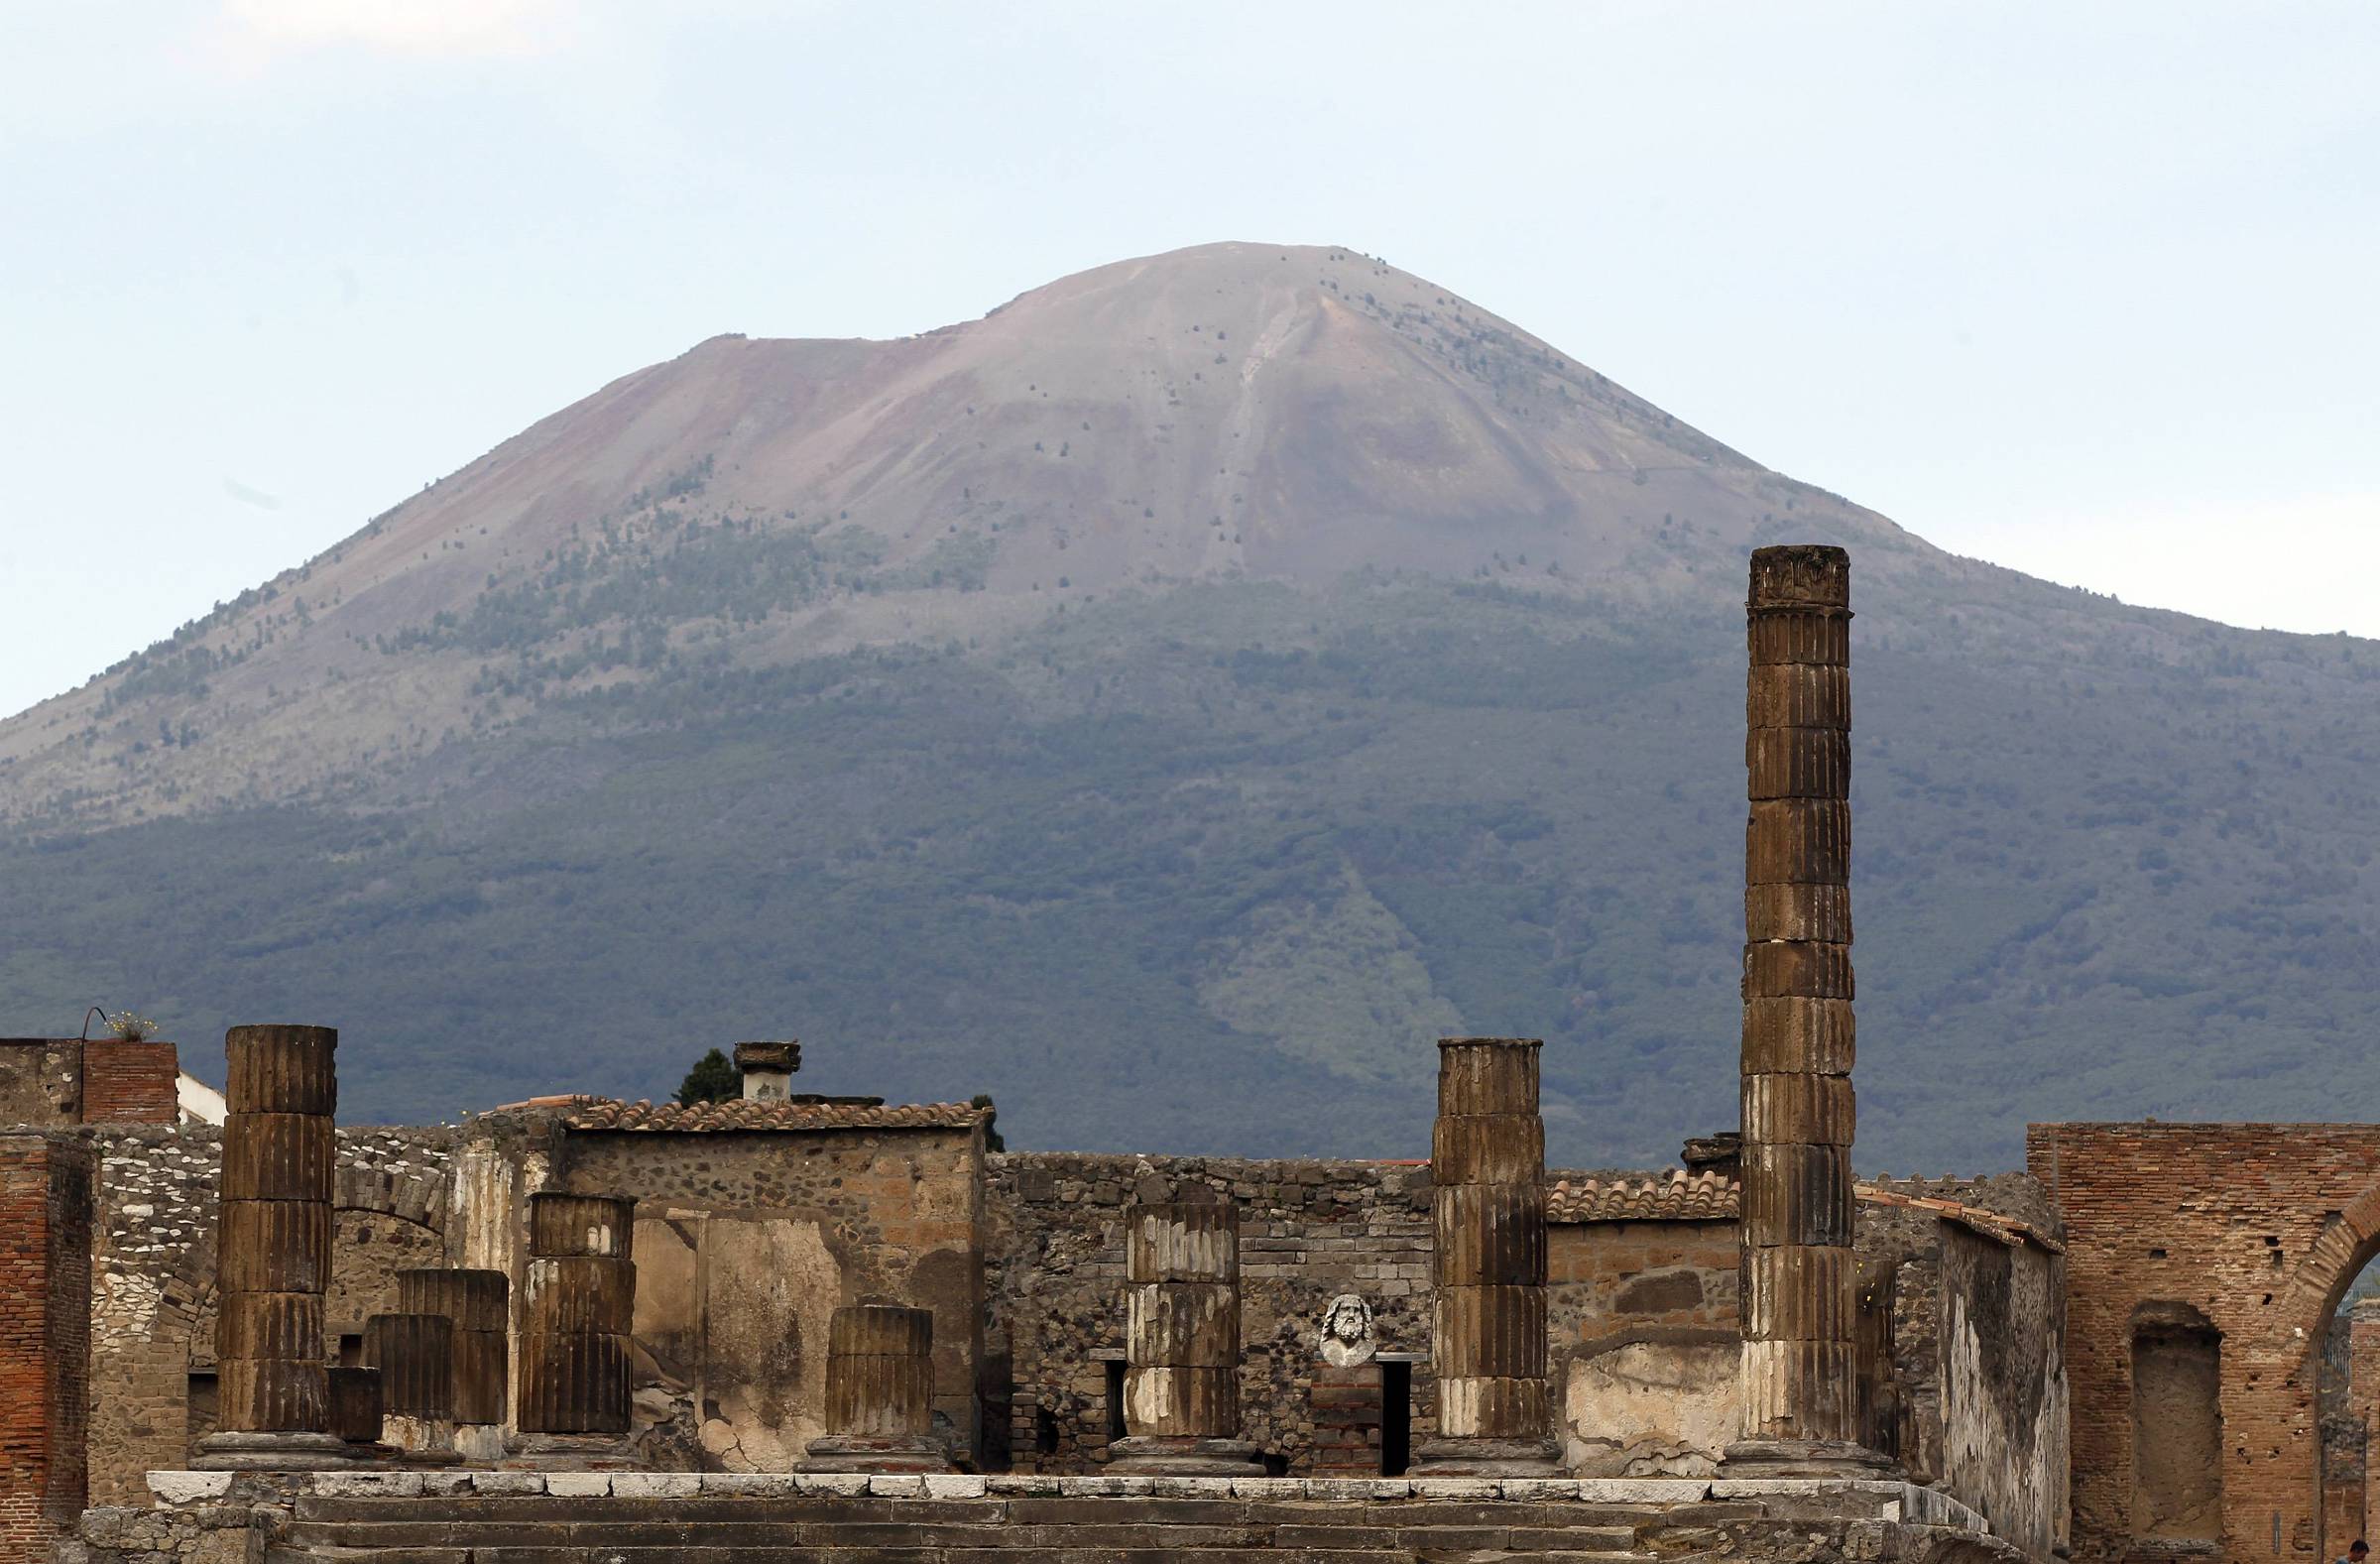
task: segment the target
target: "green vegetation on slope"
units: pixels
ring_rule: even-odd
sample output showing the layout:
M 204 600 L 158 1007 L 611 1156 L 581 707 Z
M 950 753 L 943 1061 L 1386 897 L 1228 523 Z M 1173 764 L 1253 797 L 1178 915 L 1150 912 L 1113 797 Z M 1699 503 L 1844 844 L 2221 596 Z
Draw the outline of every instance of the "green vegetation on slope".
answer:
M 1253 584 L 1199 587 L 1071 612 L 991 654 L 903 649 L 759 670 L 671 665 L 606 692 L 550 700 L 537 721 L 452 749 L 438 806 L 363 814 L 292 806 L 0 844 L 0 973 L 14 1026 L 61 1023 L 94 999 L 158 1015 L 205 1073 L 224 1024 L 271 1016 L 339 1023 L 347 1116 L 421 1119 L 559 1088 L 663 1096 L 701 1048 L 755 1034 L 805 1038 L 804 1086 L 948 1101 L 991 1091 L 1017 1145 L 1411 1155 L 1425 1149 L 1437 1027 L 1543 1035 L 1552 1154 L 1569 1165 L 1656 1162 L 1732 1116 L 1741 815 L 1739 632 L 1724 611 L 1643 611 L 1445 582 L 1380 578 L 1315 597 Z M 1863 1166 L 1907 1172 L 2013 1165 L 2029 1117 L 2352 1118 L 2373 1115 L 2372 765 L 2380 721 L 2350 647 L 2172 623 L 2177 650 L 2008 646 L 1985 673 L 1948 611 L 1860 625 L 1856 784 Z

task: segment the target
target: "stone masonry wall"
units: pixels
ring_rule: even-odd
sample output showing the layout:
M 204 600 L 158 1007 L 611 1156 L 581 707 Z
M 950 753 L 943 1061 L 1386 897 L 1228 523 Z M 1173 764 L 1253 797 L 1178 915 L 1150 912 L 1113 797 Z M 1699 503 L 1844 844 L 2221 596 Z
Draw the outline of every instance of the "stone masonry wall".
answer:
M 2135 1528 L 2133 1342 L 2142 1328 L 2202 1321 L 2218 1336 L 2220 1548 L 2227 1557 L 2316 1561 L 2337 1555 L 2351 1538 L 2322 1536 L 2315 1354 L 2345 1287 L 2380 1245 L 2380 1126 L 2173 1125 L 2151 1123 L 2035 1125 L 2028 1135 L 2028 1165 L 2054 1194 L 2067 1231 L 2068 1367 L 2073 1398 L 2073 1547 L 2078 1561 L 2115 1560 L 2132 1550 Z

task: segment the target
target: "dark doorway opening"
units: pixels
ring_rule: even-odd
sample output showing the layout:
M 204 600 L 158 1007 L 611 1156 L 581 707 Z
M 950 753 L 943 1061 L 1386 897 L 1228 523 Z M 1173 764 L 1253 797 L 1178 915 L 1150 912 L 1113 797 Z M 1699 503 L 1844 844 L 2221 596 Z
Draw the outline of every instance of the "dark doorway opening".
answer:
M 1411 1362 L 1381 1359 L 1379 1363 L 1381 1374 L 1381 1427 L 1380 1450 L 1381 1475 L 1391 1477 L 1404 1476 L 1410 1464 Z

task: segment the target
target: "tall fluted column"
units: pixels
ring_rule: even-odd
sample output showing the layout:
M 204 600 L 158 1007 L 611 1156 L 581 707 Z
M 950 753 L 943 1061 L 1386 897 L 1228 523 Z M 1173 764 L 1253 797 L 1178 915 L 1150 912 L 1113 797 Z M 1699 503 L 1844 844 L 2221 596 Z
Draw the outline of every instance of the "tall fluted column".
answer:
M 1228 1203 L 1134 1205 L 1126 1212 L 1128 1306 L 1124 1415 L 1128 1435 L 1111 1446 L 1110 1469 L 1116 1473 L 1202 1476 L 1261 1476 L 1263 1466 L 1254 1445 L 1240 1438 L 1239 1394 L 1240 1315 L 1237 1208 Z
M 1726 1454 L 1729 1470 L 1767 1475 L 1822 1475 L 1878 1468 L 1884 1459 L 1859 1445 L 1856 1346 L 1857 1272 L 1854 1252 L 1851 925 L 1848 895 L 1849 807 L 1848 558 L 1838 546 L 1792 545 L 1753 551 L 1748 599 L 1746 918 L 1740 1070 L 1742 1146 L 1741 1439 Z
M 950 1471 L 947 1449 L 932 1433 L 932 1313 L 929 1309 L 883 1305 L 837 1307 L 830 1318 L 826 1383 L 826 1434 L 809 1442 L 802 1470 L 893 1473 Z
M 635 1286 L 632 1198 L 541 1193 L 531 1196 L 530 1257 L 524 1290 L 516 1418 L 522 1455 L 616 1460 L 625 1458 L 631 1422 L 631 1339 Z
M 216 1340 L 222 1431 L 201 1441 L 197 1465 L 214 1468 L 295 1469 L 341 1464 L 350 1457 L 346 1443 L 331 1434 L 324 1343 L 324 1298 L 331 1267 L 331 1213 L 335 1160 L 335 1028 L 299 1025 L 242 1025 L 227 1032 L 227 1110 L 218 1215 L 218 1309 Z
M 396 1276 L 400 1312 L 439 1315 L 451 1321 L 455 1448 L 468 1461 L 489 1463 L 501 1458 L 509 1388 L 508 1325 L 509 1281 L 504 1272 L 487 1269 L 401 1269 Z
M 1439 1395 L 1439 1436 L 1418 1450 L 1414 1471 L 1421 1475 L 1538 1476 L 1558 1473 L 1548 1371 L 1547 1260 L 1538 1039 L 1467 1037 L 1440 1039 L 1439 1112 L 1433 1135 L 1435 1315 L 1434 1350 Z
M 451 1321 L 442 1315 L 425 1313 L 384 1313 L 368 1318 L 361 1345 L 365 1366 L 379 1370 L 382 1377 L 384 1440 L 414 1462 L 452 1463 L 460 1459 L 455 1446 L 454 1333 Z

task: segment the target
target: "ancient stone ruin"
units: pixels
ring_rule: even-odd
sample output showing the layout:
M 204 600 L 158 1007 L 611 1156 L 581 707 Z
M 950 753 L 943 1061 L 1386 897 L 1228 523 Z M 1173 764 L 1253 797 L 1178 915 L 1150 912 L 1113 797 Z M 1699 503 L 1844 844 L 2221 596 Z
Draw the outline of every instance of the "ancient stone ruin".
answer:
M 1849 883 L 1849 562 L 1840 548 L 1756 550 L 1747 601 L 1745 917 L 1739 1125 L 1690 1143 L 1676 1170 L 1548 1171 L 1533 1038 L 1439 1038 L 1439 1109 L 1427 1163 L 989 1152 L 982 1110 L 802 1093 L 794 1041 L 740 1042 L 741 1097 L 684 1107 L 562 1095 L 488 1110 L 455 1127 L 335 1129 L 335 1031 L 310 1025 L 233 1027 L 224 1123 L 181 1122 L 174 1045 L 0 1038 L 0 1558 L 435 1561 L 807 1556 L 844 1560 L 1113 1559 L 1147 1552 L 1340 1559 L 2328 1559 L 2365 1523 L 2365 1440 L 2380 1392 L 2380 1304 L 2333 1330 L 2349 1282 L 2380 1248 L 2380 1126 L 2035 1126 L 2025 1173 L 1925 1181 L 1854 1178 Z

